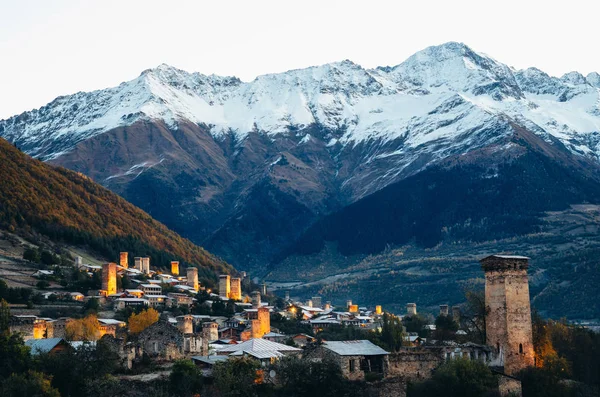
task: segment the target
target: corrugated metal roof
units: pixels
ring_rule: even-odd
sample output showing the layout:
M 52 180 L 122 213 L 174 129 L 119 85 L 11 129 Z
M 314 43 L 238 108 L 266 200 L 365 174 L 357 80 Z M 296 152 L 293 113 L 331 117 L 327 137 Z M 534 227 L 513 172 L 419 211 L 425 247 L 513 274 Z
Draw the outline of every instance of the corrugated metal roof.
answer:
M 228 360 L 228 357 L 226 356 L 210 355 L 212 356 L 191 356 L 192 360 L 197 361 L 199 361 L 207 364 L 212 365 L 218 362 Z
M 220 350 L 219 353 L 229 352 L 244 351 L 248 352 L 265 351 L 300 351 L 300 349 L 283 344 L 266 340 L 264 339 L 255 338 L 235 345 L 230 345 L 225 348 Z
M 230 356 L 240 356 L 249 355 L 258 359 L 280 358 L 284 356 L 283 354 L 277 351 L 248 351 L 245 350 L 241 351 L 237 351 L 230 354 Z
M 342 356 L 357 355 L 385 355 L 390 354 L 383 349 L 367 340 L 355 340 L 351 341 L 328 341 L 323 344 L 324 347 Z
M 31 347 L 31 355 L 36 355 L 49 352 L 60 343 L 64 340 L 61 338 L 48 338 L 46 339 L 32 339 L 25 341 L 25 345 Z

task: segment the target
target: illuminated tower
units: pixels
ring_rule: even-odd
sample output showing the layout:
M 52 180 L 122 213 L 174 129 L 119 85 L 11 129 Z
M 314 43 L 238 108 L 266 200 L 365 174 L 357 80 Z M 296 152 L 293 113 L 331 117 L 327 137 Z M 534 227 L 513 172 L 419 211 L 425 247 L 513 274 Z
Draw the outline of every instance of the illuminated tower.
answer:
M 241 282 L 241 278 L 231 278 L 230 287 L 230 298 L 236 300 L 241 300 L 242 298 Z
M 179 262 L 177 261 L 171 261 L 171 274 L 174 276 L 178 276 L 179 274 Z
M 128 252 L 120 252 L 120 266 L 126 269 L 128 268 Z
M 102 289 L 105 293 L 107 295 L 115 294 L 117 292 L 116 271 L 116 263 L 105 263 L 102 267 Z
M 193 288 L 194 288 L 195 292 L 199 290 L 198 275 L 198 269 L 194 267 L 188 267 L 187 270 L 187 285 Z
M 229 298 L 230 291 L 230 276 L 228 275 L 220 275 L 219 278 L 219 296 L 222 298 Z

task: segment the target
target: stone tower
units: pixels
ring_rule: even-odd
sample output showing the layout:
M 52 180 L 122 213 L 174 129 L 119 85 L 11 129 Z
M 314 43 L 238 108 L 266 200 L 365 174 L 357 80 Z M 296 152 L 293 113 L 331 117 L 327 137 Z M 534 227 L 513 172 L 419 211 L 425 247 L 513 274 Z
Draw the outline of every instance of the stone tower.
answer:
M 534 352 L 532 340 L 532 329 L 530 303 L 527 269 L 529 258 L 521 256 L 493 255 L 480 260 L 482 267 L 485 272 L 485 303 L 488 313 L 486 317 L 486 343 L 496 350 L 498 356 L 494 364 L 504 368 L 504 372 L 509 375 L 515 374 L 525 367 L 534 365 Z
M 190 315 L 182 315 L 184 316 L 180 316 L 176 317 L 177 325 L 177 326 L 183 334 L 191 334 L 194 332 L 193 327 L 193 317 Z
M 134 268 L 140 271 L 140 273 L 143 269 L 142 268 L 142 258 L 140 257 L 135 257 L 134 260 Z
M 448 316 L 449 312 L 449 306 L 446 304 L 442 304 L 444 305 L 440 305 L 440 316 Z
M 120 252 L 120 266 L 126 269 L 128 268 L 128 252 Z
M 203 338 L 205 338 L 208 342 L 214 341 L 219 339 L 218 330 L 219 327 L 217 322 L 206 322 L 204 323 L 203 324 Z
M 406 307 L 406 311 L 408 316 L 412 316 L 417 314 L 417 307 L 416 303 L 407 303 Z
M 313 306 L 313 307 L 320 308 L 322 307 L 322 298 L 319 296 L 315 296 L 311 298 Z
M 195 292 L 199 290 L 198 275 L 198 269 L 194 267 L 188 267 L 187 270 L 187 285 L 193 288 L 194 288 Z
M 145 274 L 150 274 L 150 258 L 148 257 L 142 257 L 141 259 L 142 267 L 141 271 Z
M 258 312 L 257 316 L 258 322 L 258 326 L 259 328 L 256 334 L 253 329 L 253 335 L 257 334 L 260 336 L 254 336 L 252 337 L 262 338 L 266 334 L 270 332 L 270 313 L 268 308 L 263 306 L 258 308 Z M 254 321 L 253 323 L 252 322 L 254 328 Z
M 460 324 L 461 314 L 461 312 L 460 307 L 456 306 L 453 306 L 452 309 L 452 318 L 455 323 Z
M 171 261 L 171 274 L 174 276 L 178 276 L 179 274 L 179 262 L 177 261 Z
M 253 291 L 251 294 L 252 307 L 255 308 L 257 308 L 261 306 L 261 295 L 259 291 Z
M 105 293 L 107 295 L 115 294 L 117 292 L 116 269 L 116 263 L 105 263 L 102 267 L 102 289 Z
M 231 292 L 230 277 L 229 275 L 220 275 L 219 278 L 219 296 L 222 298 L 229 298 L 230 292 Z
M 230 289 L 230 298 L 236 300 L 241 300 L 242 298 L 241 282 L 241 278 L 231 278 Z

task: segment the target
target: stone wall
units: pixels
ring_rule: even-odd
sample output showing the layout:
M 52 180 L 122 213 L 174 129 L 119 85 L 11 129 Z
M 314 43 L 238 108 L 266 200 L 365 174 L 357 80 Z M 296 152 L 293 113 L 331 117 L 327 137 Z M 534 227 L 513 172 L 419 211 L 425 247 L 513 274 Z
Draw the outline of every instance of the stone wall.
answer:
M 498 390 L 501 396 L 522 397 L 522 386 L 521 381 L 515 378 L 501 375 L 498 382 Z
M 391 353 L 389 357 L 389 367 L 388 372 L 389 376 L 399 376 L 411 380 L 421 380 L 428 379 L 431 375 L 434 369 L 446 361 L 455 359 L 464 358 L 481 361 L 487 364 L 491 363 L 495 357 L 491 347 L 469 343 L 461 345 L 435 346 L 407 347 L 403 348 L 400 351 Z
M 415 347 L 417 348 L 405 348 L 397 352 L 391 353 L 389 357 L 389 376 L 397 376 L 412 380 L 421 380 L 429 378 L 433 370 L 444 362 L 442 349 L 429 349 Z

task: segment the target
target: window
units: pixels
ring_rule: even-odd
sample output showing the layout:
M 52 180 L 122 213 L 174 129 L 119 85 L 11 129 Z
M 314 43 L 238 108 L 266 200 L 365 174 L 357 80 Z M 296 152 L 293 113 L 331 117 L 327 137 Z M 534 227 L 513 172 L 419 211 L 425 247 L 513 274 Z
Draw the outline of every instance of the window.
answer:
M 522 354 L 523 354 L 523 345 L 521 344 L 519 344 L 519 353 Z
M 498 341 L 497 344 L 497 353 L 500 353 L 500 345 Z
M 354 359 L 350 359 L 349 364 L 349 370 L 350 372 L 354 372 L 355 371 L 356 363 Z

